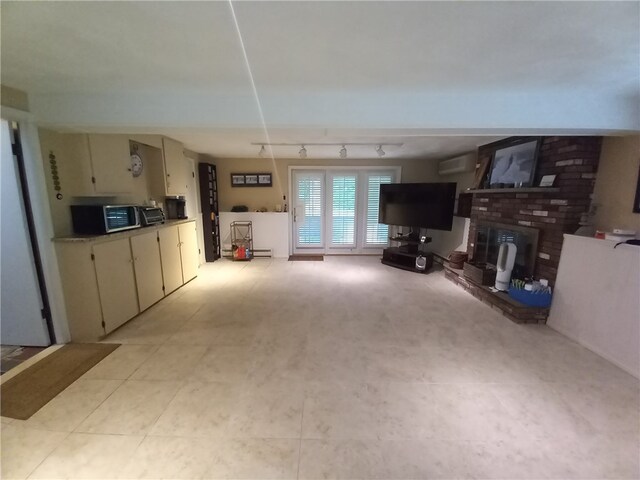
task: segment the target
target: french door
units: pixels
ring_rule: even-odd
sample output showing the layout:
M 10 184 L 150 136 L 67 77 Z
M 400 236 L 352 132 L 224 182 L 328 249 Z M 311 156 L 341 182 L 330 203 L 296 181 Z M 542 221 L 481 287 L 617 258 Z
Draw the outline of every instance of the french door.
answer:
M 378 224 L 379 197 L 380 185 L 386 183 L 394 183 L 400 172 L 394 168 L 378 169 L 333 169 L 322 170 L 292 169 L 292 197 L 293 201 L 292 216 L 293 247 L 294 253 L 357 254 L 377 254 L 388 245 L 388 225 Z

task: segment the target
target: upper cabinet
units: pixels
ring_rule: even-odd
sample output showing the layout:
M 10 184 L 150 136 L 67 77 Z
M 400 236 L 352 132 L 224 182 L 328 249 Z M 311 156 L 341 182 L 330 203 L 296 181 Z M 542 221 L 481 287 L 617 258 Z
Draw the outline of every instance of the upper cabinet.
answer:
M 129 141 L 128 137 L 124 135 L 96 135 L 88 134 L 89 154 L 92 170 L 92 181 L 95 194 L 124 194 L 133 192 L 133 180 L 131 168 Z
M 40 129 L 40 139 L 46 172 L 52 191 L 57 185 L 59 190 L 50 192 L 54 199 L 57 192 L 66 196 L 115 196 L 133 194 L 140 194 L 140 183 L 135 181 L 132 174 L 130 151 L 130 136 L 123 134 L 62 134 L 47 130 Z M 143 158 L 146 180 L 144 185 L 153 183 L 153 187 L 146 192 L 145 197 L 152 195 L 156 197 L 163 195 L 171 196 L 188 194 L 189 174 L 181 143 L 170 138 L 157 136 L 147 136 L 142 138 L 162 146 L 161 160 L 158 147 L 152 147 L 158 150 L 158 159 Z
M 51 193 L 55 194 L 60 193 L 66 196 L 101 196 L 127 194 L 133 193 L 133 178 L 131 170 L 129 140 L 127 135 L 75 134 L 60 134 L 46 130 L 39 131 L 42 153 L 46 164 L 45 172 L 51 179 L 51 189 L 55 180 L 60 189 Z
M 185 195 L 187 191 L 187 186 L 188 180 L 186 176 L 186 170 L 184 167 L 184 159 L 183 146 L 181 143 L 169 138 L 163 137 L 163 153 L 164 157 L 166 194 L 171 196 L 174 195 Z

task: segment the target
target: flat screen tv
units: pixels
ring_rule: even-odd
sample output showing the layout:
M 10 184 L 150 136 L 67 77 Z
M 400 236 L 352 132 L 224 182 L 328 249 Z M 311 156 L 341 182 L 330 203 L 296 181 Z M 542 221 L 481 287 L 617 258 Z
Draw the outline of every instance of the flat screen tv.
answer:
M 384 184 L 380 185 L 379 223 L 390 225 L 426 228 L 440 230 L 451 230 L 456 192 L 456 183 L 404 183 L 400 184 Z

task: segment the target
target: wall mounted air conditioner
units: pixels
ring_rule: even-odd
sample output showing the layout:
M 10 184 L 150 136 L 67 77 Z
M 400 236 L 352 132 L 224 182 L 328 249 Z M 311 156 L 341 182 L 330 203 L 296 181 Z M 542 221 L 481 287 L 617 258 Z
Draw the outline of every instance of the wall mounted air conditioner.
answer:
M 468 154 L 445 160 L 439 162 L 438 173 L 441 175 L 447 175 L 459 173 L 471 172 L 475 170 L 476 158 L 476 153 L 473 152 Z

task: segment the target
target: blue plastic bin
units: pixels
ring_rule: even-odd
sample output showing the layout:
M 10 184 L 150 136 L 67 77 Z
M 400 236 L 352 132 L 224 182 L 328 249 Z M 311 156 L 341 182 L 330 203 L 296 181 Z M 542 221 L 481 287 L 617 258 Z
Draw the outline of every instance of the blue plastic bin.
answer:
M 508 291 L 510 297 L 528 306 L 544 308 L 551 306 L 552 294 L 550 293 L 533 293 L 529 291 L 522 289 L 517 289 L 510 287 Z

